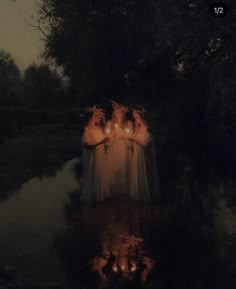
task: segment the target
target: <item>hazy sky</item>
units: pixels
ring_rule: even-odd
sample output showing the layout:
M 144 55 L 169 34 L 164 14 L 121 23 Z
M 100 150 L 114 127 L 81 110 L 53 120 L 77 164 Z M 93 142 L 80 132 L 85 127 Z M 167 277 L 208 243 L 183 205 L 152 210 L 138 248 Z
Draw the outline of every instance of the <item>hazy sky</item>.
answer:
M 31 16 L 35 11 L 36 4 L 37 0 L 0 0 L 0 50 L 2 48 L 11 53 L 11 54 L 21 69 L 25 69 L 29 65 L 34 62 L 38 63 L 41 61 L 40 57 L 40 53 L 43 49 L 43 42 L 39 39 L 43 36 L 41 36 L 40 32 L 29 26 L 24 22 L 22 18 L 23 18 L 29 22 L 32 22 Z

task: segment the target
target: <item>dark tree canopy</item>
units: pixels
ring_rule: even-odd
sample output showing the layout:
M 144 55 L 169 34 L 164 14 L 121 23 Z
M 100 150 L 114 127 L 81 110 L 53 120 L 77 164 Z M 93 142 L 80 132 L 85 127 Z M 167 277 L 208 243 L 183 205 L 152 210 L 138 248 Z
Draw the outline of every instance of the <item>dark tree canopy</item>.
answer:
M 65 1 L 59 1 L 47 0 L 41 2 L 40 16 L 41 21 L 46 21 L 50 24 L 49 35 L 46 44 L 46 55 L 55 59 L 59 65 L 63 65 L 67 74 L 72 77 L 72 82 L 80 100 L 84 98 L 90 99 L 95 102 L 98 97 L 103 99 L 110 98 L 116 93 L 123 91 L 127 74 L 131 70 L 145 57 L 149 55 L 151 50 L 154 45 L 153 28 L 151 15 L 152 11 L 151 1 L 140 2 L 134 1 L 77 1 L 73 0 Z
M 3 50 L 0 50 L 0 104 L 3 105 L 7 105 L 18 104 L 20 103 L 21 81 L 21 77 L 20 72 L 11 55 Z
M 27 103 L 31 106 L 37 106 L 41 107 L 50 106 L 56 106 L 59 101 L 59 95 L 61 88 L 61 80 L 55 71 L 51 71 L 48 65 L 40 65 L 38 66 L 34 64 L 27 68 L 24 74 L 23 80 L 24 84 L 24 96 Z
M 70 0 L 66 1 L 46 0 L 40 0 L 39 21 L 48 27 L 48 35 L 46 41 L 46 56 L 55 59 L 57 63 L 65 68 L 65 72 L 72 78 L 72 84 L 80 102 L 85 98 L 94 101 L 98 98 L 110 98 L 115 94 L 124 94 L 127 85 L 136 87 L 138 92 L 148 77 L 152 74 L 152 81 L 143 86 L 154 86 L 156 82 L 160 87 L 164 79 L 170 77 L 170 72 L 177 72 L 183 76 L 187 76 L 194 71 L 201 73 L 209 69 L 209 63 L 233 61 L 232 46 L 232 15 L 220 20 L 212 17 L 208 14 L 209 2 L 204 0 L 196 1 L 182 0 L 178 1 L 166 0 L 159 1 L 151 0 L 143 1 L 139 0 L 125 1 L 120 0 L 106 1 L 98 1 Z M 233 2 L 229 0 L 229 5 Z

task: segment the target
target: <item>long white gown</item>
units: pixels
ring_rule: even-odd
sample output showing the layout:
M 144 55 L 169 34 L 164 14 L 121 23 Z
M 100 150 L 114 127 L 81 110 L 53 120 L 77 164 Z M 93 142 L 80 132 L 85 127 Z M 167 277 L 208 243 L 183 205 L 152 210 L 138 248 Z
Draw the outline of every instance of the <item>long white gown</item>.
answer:
M 118 198 L 116 199 L 125 198 L 129 198 L 130 178 L 130 172 L 129 174 L 130 166 L 130 151 L 129 153 L 130 146 L 130 142 L 127 138 L 127 135 L 125 131 L 126 125 L 121 127 L 114 123 L 110 122 L 110 128 L 111 142 L 107 146 L 106 154 L 107 166 L 107 176 L 108 190 L 110 198 Z
M 82 161 L 83 171 L 82 182 L 82 186 L 81 201 L 103 201 L 106 197 L 106 188 L 105 175 L 106 171 L 105 152 L 105 147 L 103 143 L 101 143 L 104 139 L 104 133 L 100 126 L 95 126 L 91 127 L 87 126 L 82 137 L 82 148 L 83 146 L 82 155 Z
M 151 198 L 150 188 L 148 178 L 148 173 L 146 163 L 145 147 L 150 143 L 151 137 L 146 126 L 142 124 L 140 127 L 136 128 L 132 138 L 134 138 L 133 145 L 133 157 L 132 161 L 131 182 L 131 198 L 134 200 L 150 200 Z

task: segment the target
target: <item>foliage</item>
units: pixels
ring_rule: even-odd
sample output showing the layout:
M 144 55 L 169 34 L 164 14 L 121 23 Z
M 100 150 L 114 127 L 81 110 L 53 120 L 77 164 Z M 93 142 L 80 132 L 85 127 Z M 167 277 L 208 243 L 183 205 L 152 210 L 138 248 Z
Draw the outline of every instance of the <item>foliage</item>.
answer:
M 150 13 L 151 6 L 149 1 L 137 3 L 134 1 L 77 1 L 73 0 L 65 1 L 43 0 L 39 11 L 40 21 L 49 25 L 49 33 L 46 43 L 46 56 L 55 59 L 59 65 L 63 65 L 66 73 L 72 78 L 72 84 L 75 94 L 77 94 L 80 102 L 86 101 L 91 102 L 108 99 L 119 93 L 123 93 L 123 87 L 125 84 L 126 73 L 145 55 L 149 55 L 149 48 L 154 44 L 153 40 Z
M 36 66 L 38 65 L 33 64 L 26 69 L 23 80 L 24 84 L 24 93 L 25 101 L 31 106 L 37 106 L 41 107 L 48 106 L 54 106 L 58 104 L 61 90 L 61 82 L 60 78 L 56 72 L 51 70 L 47 65 L 42 65 Z
M 118 91 L 123 94 L 125 82 L 134 86 L 143 84 L 147 79 L 143 77 L 148 71 L 156 75 L 151 84 L 152 86 L 154 81 L 161 85 L 162 81 L 162 71 L 174 70 L 179 76 L 187 76 L 193 71 L 200 68 L 204 70 L 211 63 L 232 59 L 232 16 L 221 20 L 212 18 L 208 13 L 209 4 L 205 1 L 191 1 L 181 0 L 176 3 L 172 0 L 160 1 L 149 0 L 144 2 L 139 0 L 125 1 L 78 1 L 72 0 L 66 1 L 40 0 L 39 20 L 47 26 L 48 34 L 46 41 L 46 56 L 55 59 L 59 65 L 63 65 L 67 74 L 71 76 L 75 84 L 75 89 L 79 94 L 80 101 L 89 96 L 96 99 L 100 96 L 109 98 Z
M 21 84 L 21 77 L 19 69 L 15 63 L 11 55 L 3 50 L 0 50 L 0 105 L 3 106 L 8 106 L 13 104 L 15 105 L 20 103 Z

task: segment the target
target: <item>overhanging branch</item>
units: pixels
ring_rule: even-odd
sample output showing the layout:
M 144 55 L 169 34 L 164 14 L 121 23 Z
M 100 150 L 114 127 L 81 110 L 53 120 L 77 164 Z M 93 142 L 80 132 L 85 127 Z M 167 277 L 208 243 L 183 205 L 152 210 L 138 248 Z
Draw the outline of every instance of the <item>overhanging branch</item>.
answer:
M 49 35 L 42 29 L 41 24 L 39 19 L 37 24 L 28 23 L 30 22 L 26 21 L 23 17 L 21 17 L 22 19 L 25 23 L 26 24 L 31 27 L 38 30 L 39 31 L 44 35 L 45 39 L 44 38 L 45 42 L 47 39 L 48 41 Z

